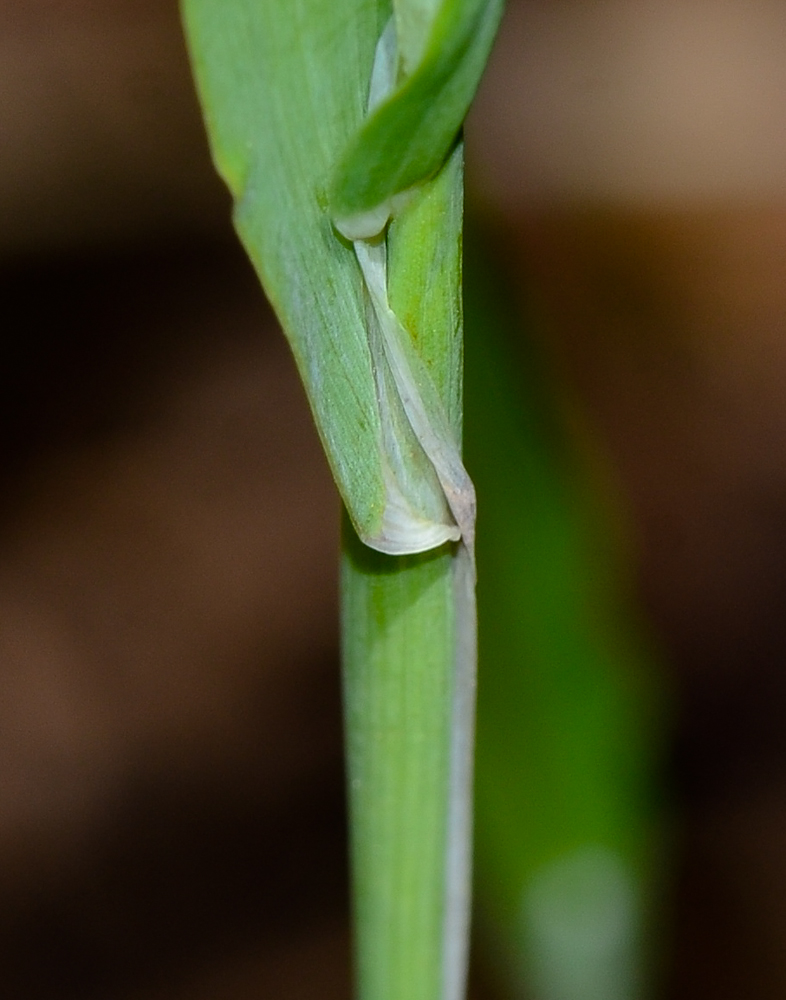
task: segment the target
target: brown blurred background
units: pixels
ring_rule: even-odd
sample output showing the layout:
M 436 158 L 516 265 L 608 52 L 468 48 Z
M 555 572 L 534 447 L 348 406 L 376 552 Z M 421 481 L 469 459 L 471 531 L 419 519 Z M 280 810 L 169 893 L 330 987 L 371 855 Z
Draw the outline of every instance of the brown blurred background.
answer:
M 630 510 L 637 549 L 638 593 L 661 644 L 676 692 L 678 713 L 669 778 L 673 796 L 676 879 L 668 932 L 664 993 L 671 998 L 776 998 L 786 992 L 786 400 L 786 3 L 772 0 L 513 0 L 472 118 L 468 145 L 475 200 L 493 222 L 526 296 L 535 300 L 552 358 L 601 437 Z
M 286 346 L 228 226 L 228 201 L 209 162 L 173 1 L 155 0 L 8 0 L 0 9 L 0 278 L 4 308 L 0 412 L 0 996 L 39 998 L 347 998 L 350 993 L 336 624 L 337 503 Z M 631 513 L 639 593 L 673 676 L 679 708 L 670 775 L 678 875 L 670 913 L 664 995 L 670 998 L 776 998 L 786 991 L 786 459 L 786 4 L 772 0 L 512 0 L 495 55 L 469 126 L 470 205 L 499 246 L 499 261 L 537 304 L 544 339 L 563 381 L 600 436 Z
M 0 9 L 0 287 L 2 291 L 0 589 L 0 996 L 25 998 L 348 997 L 349 975 L 336 612 L 337 502 L 285 343 L 230 230 L 228 198 L 211 170 L 174 3 L 134 2 L 11 2 Z

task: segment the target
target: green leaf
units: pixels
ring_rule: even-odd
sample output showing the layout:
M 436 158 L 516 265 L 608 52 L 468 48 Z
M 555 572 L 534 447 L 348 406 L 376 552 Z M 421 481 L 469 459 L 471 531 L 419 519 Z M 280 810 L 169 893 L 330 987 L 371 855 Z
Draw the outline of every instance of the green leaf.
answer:
M 395 197 L 426 179 L 440 168 L 461 127 L 487 61 L 503 9 L 503 0 L 447 0 L 436 9 L 421 59 L 407 71 L 410 61 L 406 55 L 414 49 L 412 41 L 401 56 L 405 72 L 399 85 L 387 99 L 377 107 L 351 141 L 336 170 L 330 192 L 330 207 L 335 217 L 343 221 L 342 229 L 384 204 L 391 213 Z M 415 5 L 420 17 L 410 19 L 417 24 L 423 24 L 426 4 Z M 396 7 L 398 21 L 406 20 Z
M 327 212 L 327 184 L 339 157 L 362 123 L 376 41 L 390 13 L 387 4 L 360 0 L 288 0 L 284 3 L 254 0 L 185 0 L 183 10 L 195 74 L 216 166 L 235 197 L 235 224 L 288 337 L 339 489 L 361 537 L 370 541 L 381 534 L 388 491 L 381 457 L 384 451 L 382 421 L 367 337 L 364 283 L 351 244 L 338 238 Z

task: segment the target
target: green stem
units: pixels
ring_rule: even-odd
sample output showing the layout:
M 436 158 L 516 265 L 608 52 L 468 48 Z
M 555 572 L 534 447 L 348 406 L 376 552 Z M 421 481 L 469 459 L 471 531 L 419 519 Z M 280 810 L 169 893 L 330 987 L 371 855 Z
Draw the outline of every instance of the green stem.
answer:
M 420 556 L 388 557 L 362 546 L 345 520 L 342 568 L 342 599 L 345 709 L 355 913 L 358 990 L 363 1000 L 433 1000 L 441 995 L 445 880 L 453 684 L 453 647 L 454 613 L 450 555 L 429 553 Z
M 346 729 L 358 988 L 361 1000 L 459 1000 L 464 995 L 468 932 L 472 762 L 475 679 L 474 567 L 463 543 L 414 556 L 387 556 L 361 544 L 345 515 L 342 566 L 342 620 Z M 393 308 L 403 318 L 439 392 L 458 439 L 460 427 L 462 350 L 461 335 L 460 258 L 462 152 L 459 146 L 443 169 L 391 226 L 388 236 L 389 266 L 388 290 Z

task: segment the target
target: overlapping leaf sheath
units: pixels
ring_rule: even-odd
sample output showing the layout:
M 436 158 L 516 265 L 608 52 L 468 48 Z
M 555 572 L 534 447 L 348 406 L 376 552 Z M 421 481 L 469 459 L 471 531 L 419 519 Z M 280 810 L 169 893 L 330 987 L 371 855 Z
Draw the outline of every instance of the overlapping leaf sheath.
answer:
M 474 492 L 461 462 L 461 285 L 462 153 L 458 135 L 499 21 L 502 0 L 301 0 L 183 0 L 187 31 L 215 161 L 235 197 L 235 223 L 293 349 L 334 476 L 348 512 L 342 570 L 346 714 L 359 989 L 362 1000 L 460 1000 L 464 988 L 468 910 L 470 803 L 475 657 L 474 570 L 471 551 L 474 528 Z M 371 77 L 385 81 L 374 94 Z

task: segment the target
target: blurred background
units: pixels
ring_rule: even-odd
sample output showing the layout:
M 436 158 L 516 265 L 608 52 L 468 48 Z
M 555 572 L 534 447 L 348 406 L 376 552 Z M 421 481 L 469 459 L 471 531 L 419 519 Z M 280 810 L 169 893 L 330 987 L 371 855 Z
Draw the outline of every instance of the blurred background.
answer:
M 475 1000 L 581 995 L 539 981 L 537 959 L 511 974 L 520 947 L 553 860 L 590 858 L 605 887 L 623 885 L 608 844 L 638 872 L 649 994 L 670 1000 L 783 997 L 786 978 L 786 455 L 786 5 L 780 0 L 512 0 L 468 130 L 468 452 L 481 494 L 481 680 Z M 33 1000 L 349 997 L 350 981 L 337 629 L 338 505 L 288 350 L 229 226 L 229 199 L 211 170 L 174 1 L 152 0 L 7 0 L 0 9 L 0 280 L 4 309 L 0 412 L 0 994 Z

